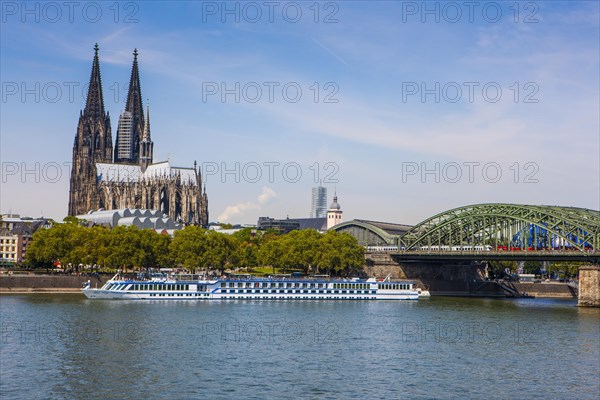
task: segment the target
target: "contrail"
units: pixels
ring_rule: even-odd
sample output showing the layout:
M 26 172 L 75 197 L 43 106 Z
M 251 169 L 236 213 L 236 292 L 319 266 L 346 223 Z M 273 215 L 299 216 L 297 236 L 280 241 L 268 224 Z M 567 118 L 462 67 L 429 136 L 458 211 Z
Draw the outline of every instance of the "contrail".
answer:
M 311 39 L 319 45 L 326 50 L 332 55 L 335 57 L 341 62 L 348 67 L 350 66 L 341 58 L 332 51 L 327 47 L 320 42 L 314 38 L 311 37 Z

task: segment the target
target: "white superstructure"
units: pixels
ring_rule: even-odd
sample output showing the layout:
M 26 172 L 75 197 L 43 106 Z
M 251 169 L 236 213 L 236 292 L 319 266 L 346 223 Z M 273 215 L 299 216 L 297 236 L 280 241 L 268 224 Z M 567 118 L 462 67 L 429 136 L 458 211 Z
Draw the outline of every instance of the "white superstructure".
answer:
M 349 280 L 314 278 L 254 278 L 249 276 L 223 279 L 204 279 L 194 276 L 176 276 L 157 275 L 141 279 L 128 279 L 117 274 L 100 288 L 91 288 L 89 281 L 83 289 L 83 293 L 90 299 L 174 300 L 218 300 L 241 299 L 266 300 L 287 299 L 310 300 L 418 300 L 419 291 L 413 282 L 405 281 L 397 282 L 387 281 L 378 281 L 373 278 L 367 280 L 353 279 Z

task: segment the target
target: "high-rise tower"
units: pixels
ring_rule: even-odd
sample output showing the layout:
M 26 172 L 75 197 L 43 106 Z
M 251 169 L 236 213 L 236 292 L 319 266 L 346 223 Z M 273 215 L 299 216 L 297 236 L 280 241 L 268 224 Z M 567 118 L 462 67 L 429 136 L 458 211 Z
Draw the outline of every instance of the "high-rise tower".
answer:
M 312 196 L 311 209 L 310 218 L 322 218 L 326 217 L 327 207 L 327 190 L 324 186 L 319 186 L 312 189 Z

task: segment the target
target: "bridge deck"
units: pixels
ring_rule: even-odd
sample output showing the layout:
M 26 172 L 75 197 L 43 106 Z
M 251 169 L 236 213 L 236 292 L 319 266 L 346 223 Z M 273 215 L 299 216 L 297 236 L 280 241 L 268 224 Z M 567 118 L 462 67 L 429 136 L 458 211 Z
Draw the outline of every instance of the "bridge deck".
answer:
M 479 260 L 483 261 L 494 260 L 521 261 L 531 260 L 532 261 L 567 261 L 588 262 L 594 264 L 600 264 L 600 252 L 596 251 L 583 252 L 579 251 L 478 251 L 399 251 L 375 252 L 367 252 L 367 254 L 387 253 L 391 255 L 394 259 L 407 261 L 412 260 L 418 261 L 431 260 Z

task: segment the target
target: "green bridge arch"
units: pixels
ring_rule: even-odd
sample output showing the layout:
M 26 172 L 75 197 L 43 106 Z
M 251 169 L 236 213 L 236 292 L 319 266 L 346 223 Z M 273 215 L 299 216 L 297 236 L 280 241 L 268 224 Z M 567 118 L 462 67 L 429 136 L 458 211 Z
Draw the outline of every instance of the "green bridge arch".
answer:
M 449 210 L 433 216 L 419 223 L 402 235 L 397 236 L 397 245 L 411 251 L 423 246 L 462 245 L 513 245 L 516 237 L 527 248 L 530 242 L 536 247 L 568 247 L 583 251 L 590 248 L 596 249 L 600 248 L 600 211 L 571 207 L 526 205 L 494 203 L 492 204 L 480 204 L 465 206 Z

